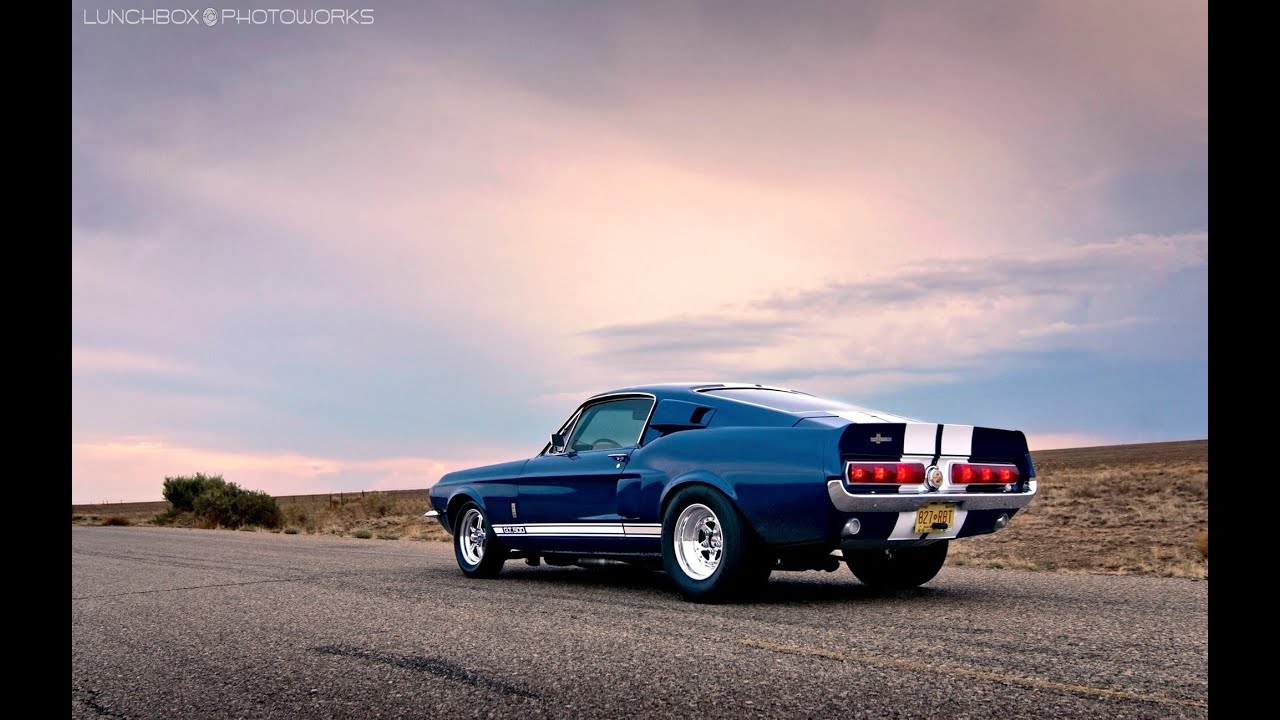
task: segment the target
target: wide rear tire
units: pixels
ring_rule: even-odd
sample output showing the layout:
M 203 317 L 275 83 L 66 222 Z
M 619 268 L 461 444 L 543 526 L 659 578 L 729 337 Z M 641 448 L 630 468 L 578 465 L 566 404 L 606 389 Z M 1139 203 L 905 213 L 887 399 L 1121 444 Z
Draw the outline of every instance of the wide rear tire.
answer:
M 663 519 L 662 536 L 663 565 L 679 592 L 688 600 L 699 602 L 720 602 L 731 599 L 751 586 L 767 581 L 768 573 L 761 568 L 756 540 L 735 505 L 719 491 L 707 486 L 691 486 L 677 492 L 668 505 Z
M 454 526 L 454 541 L 455 557 L 460 568 L 467 577 L 478 578 L 492 578 L 498 575 L 509 553 L 498 540 L 483 511 L 476 503 L 470 501 L 459 507 Z
M 866 585 L 876 588 L 897 590 L 917 587 L 933 579 L 944 565 L 950 541 L 940 540 L 925 546 L 896 549 L 875 549 L 848 551 L 844 553 L 850 569 L 855 576 Z

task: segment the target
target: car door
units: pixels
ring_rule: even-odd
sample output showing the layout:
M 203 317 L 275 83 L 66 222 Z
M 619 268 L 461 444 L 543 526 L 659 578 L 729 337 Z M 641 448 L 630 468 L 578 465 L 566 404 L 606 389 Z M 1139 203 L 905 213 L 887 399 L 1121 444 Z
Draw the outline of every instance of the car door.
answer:
M 518 480 L 515 523 L 523 525 L 525 534 L 559 538 L 585 538 L 622 535 L 622 519 L 618 513 L 617 486 L 630 454 L 638 445 L 654 403 L 653 397 L 631 395 L 600 399 L 584 405 L 569 424 L 572 428 L 563 435 L 564 447 L 548 446 L 545 452 L 527 462 Z

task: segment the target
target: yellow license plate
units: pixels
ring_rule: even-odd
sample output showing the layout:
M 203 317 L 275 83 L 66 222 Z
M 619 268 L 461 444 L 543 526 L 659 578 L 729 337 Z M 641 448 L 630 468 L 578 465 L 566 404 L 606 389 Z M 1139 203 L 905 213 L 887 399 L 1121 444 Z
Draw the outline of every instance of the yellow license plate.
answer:
M 919 534 L 944 532 L 953 528 L 955 524 L 955 504 L 937 503 L 931 503 L 919 507 L 916 515 L 915 532 Z

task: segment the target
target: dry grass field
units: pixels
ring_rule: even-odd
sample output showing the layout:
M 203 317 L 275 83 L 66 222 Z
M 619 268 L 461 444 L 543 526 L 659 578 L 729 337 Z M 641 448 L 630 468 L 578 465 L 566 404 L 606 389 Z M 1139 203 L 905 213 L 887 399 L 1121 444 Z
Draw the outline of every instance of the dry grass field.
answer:
M 1195 578 L 1207 578 L 1208 440 L 1054 450 L 1032 453 L 1041 490 L 1030 506 L 1018 514 L 1004 531 L 951 544 L 950 564 L 1078 572 L 1097 572 Z
M 445 540 L 449 537 L 436 521 L 421 517 L 428 509 L 427 490 L 399 490 L 379 492 L 332 493 L 276 497 L 284 517 L 284 523 L 278 531 L 286 533 L 327 534 L 362 536 L 366 533 L 380 539 Z M 92 525 L 115 524 L 147 525 L 159 514 L 170 507 L 166 501 L 135 503 L 80 505 L 72 505 L 72 523 Z
M 1045 451 L 1033 453 L 1041 489 L 1035 501 L 999 533 L 952 543 L 949 562 L 954 565 L 1058 571 L 1139 574 L 1194 578 L 1208 577 L 1207 548 L 1208 469 L 1207 440 Z M 333 534 L 384 540 L 448 540 L 438 522 L 421 517 L 428 507 L 426 490 L 288 496 L 277 498 L 286 520 L 281 532 Z M 72 506 L 72 524 L 147 524 L 169 504 L 162 502 Z

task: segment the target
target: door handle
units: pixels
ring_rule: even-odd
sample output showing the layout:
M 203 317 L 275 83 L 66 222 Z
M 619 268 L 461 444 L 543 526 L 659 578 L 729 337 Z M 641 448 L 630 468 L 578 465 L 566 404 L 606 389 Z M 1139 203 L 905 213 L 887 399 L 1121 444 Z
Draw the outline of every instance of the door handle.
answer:
M 623 463 L 626 463 L 629 459 L 629 453 L 614 453 L 607 456 L 609 457 L 617 463 L 617 467 L 621 467 Z

